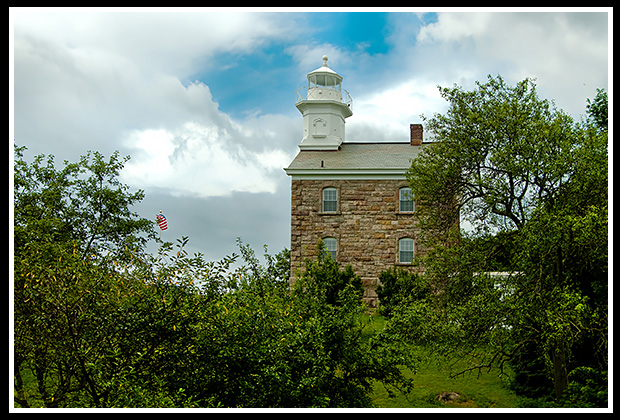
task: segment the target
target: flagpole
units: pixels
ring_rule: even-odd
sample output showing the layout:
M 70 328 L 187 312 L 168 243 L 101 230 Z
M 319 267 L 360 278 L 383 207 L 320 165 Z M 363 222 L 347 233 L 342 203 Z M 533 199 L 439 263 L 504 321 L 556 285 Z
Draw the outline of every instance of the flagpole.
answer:
M 160 218 L 166 216 L 163 216 L 162 210 L 160 210 L 158 215 L 156 215 L 156 219 L 159 230 L 159 250 L 161 250 L 162 240 L 162 227 L 160 223 Z

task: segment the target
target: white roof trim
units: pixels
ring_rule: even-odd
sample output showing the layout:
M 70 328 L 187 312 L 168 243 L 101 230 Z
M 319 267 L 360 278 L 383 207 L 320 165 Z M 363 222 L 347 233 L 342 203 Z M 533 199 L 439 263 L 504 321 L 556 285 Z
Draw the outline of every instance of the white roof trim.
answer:
M 405 174 L 408 169 L 388 169 L 384 168 L 372 169 L 360 169 L 358 170 L 352 169 L 294 169 L 284 168 L 285 172 L 294 179 L 309 180 L 332 179 L 371 179 L 386 180 L 390 179 L 399 180 L 406 180 Z

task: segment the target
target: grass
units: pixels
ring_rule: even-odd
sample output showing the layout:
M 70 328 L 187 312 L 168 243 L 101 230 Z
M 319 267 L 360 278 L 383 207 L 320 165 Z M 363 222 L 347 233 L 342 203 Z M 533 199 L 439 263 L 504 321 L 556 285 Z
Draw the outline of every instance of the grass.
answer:
M 484 373 L 479 377 L 477 373 L 468 374 L 454 378 L 450 378 L 448 370 L 439 364 L 434 359 L 421 366 L 416 373 L 404 369 L 404 374 L 414 380 L 414 388 L 407 394 L 400 392 L 391 397 L 385 387 L 379 382 L 374 385 L 372 398 L 375 405 L 380 408 L 513 408 L 518 407 L 518 397 L 506 385 L 506 377 L 500 377 L 494 372 Z M 370 324 L 365 331 L 368 336 L 382 330 L 387 322 L 382 316 L 372 315 Z M 456 392 L 460 396 L 457 401 L 445 403 L 437 401 L 437 396 L 442 392 Z
M 413 374 L 408 371 L 404 373 L 414 379 L 414 388 L 409 394 L 399 393 L 391 397 L 383 385 L 379 383 L 375 384 L 373 392 L 373 401 L 377 407 L 386 408 L 509 408 L 518 407 L 517 396 L 506 387 L 503 379 L 493 374 L 487 374 L 478 378 L 475 374 L 451 379 L 448 373 L 435 366 L 430 365 Z M 437 396 L 442 392 L 457 392 L 460 396 L 457 401 L 444 403 L 436 400 Z

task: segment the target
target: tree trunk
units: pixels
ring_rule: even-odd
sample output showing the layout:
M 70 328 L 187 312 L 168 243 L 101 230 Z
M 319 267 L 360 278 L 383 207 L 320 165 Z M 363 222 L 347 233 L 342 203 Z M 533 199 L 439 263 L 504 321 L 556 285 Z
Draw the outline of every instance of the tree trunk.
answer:
M 568 385 L 568 374 L 566 362 L 566 347 L 564 343 L 559 343 L 555 349 L 551 349 L 551 357 L 553 364 L 554 387 L 555 389 L 556 399 L 559 399 L 564 391 Z

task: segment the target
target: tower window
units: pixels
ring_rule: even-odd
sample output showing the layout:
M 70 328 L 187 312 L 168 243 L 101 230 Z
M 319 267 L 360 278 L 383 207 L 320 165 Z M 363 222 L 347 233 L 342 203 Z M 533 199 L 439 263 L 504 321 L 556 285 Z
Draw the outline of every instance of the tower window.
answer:
M 399 189 L 399 212 L 414 212 L 414 206 L 413 195 L 410 187 L 404 187 Z
M 414 240 L 411 238 L 401 238 L 399 241 L 399 263 L 404 264 L 409 264 L 413 262 L 414 256 Z
M 337 212 L 337 192 L 336 188 L 330 188 L 332 187 L 323 189 L 322 206 L 322 212 Z

